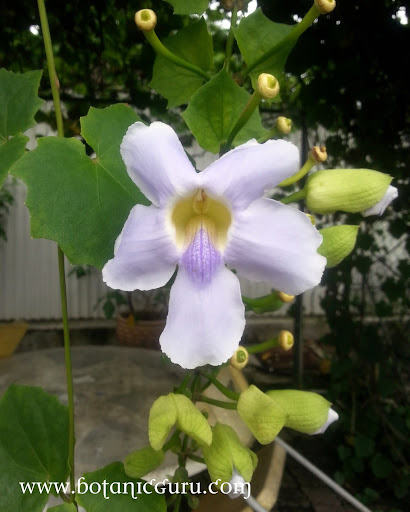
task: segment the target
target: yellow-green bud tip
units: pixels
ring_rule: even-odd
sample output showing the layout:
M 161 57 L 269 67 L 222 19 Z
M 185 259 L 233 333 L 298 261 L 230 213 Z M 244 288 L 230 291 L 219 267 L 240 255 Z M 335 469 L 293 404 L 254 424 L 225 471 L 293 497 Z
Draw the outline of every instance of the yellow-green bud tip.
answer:
M 327 14 L 331 12 L 335 9 L 336 5 L 336 1 L 334 0 L 314 0 L 314 4 L 320 13 L 321 14 Z
M 315 226 L 316 224 L 316 220 L 314 216 L 310 214 L 305 213 L 305 214 L 309 219 L 311 222 L 311 224 Z
M 322 163 L 326 161 L 327 159 L 327 154 L 326 147 L 324 146 L 313 146 L 310 151 L 309 155 L 312 160 L 316 163 Z
M 279 299 L 283 302 L 285 303 L 289 303 L 293 300 L 295 296 L 283 293 L 284 292 L 279 292 L 278 295 Z M 286 331 L 281 331 L 284 332 Z
M 294 338 L 291 332 L 285 330 L 281 330 L 278 337 L 279 342 L 279 346 L 285 351 L 289 350 L 293 347 L 294 343 Z
M 280 116 L 277 120 L 276 125 L 276 129 L 283 134 L 289 134 L 291 130 L 292 126 L 292 120 L 283 116 Z
M 144 32 L 153 30 L 157 23 L 157 17 L 154 11 L 150 9 L 143 9 L 135 12 L 135 22 L 138 28 Z
M 280 88 L 279 83 L 276 78 L 272 75 L 265 73 L 259 75 L 257 82 L 257 89 L 262 98 L 267 99 L 271 99 L 275 97 L 279 92 Z
M 238 348 L 233 355 L 230 360 L 230 365 L 235 368 L 240 370 L 244 368 L 247 364 L 249 360 L 249 356 L 248 352 L 245 347 L 239 346 Z

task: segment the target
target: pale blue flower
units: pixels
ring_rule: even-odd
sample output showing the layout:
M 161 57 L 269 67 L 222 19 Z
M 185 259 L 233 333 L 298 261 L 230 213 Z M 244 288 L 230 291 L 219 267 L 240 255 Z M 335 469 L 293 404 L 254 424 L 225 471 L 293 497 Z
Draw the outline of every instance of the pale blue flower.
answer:
M 261 144 L 251 141 L 227 153 L 201 173 L 196 173 L 173 129 L 159 121 L 147 126 L 139 122 L 130 127 L 121 144 L 121 154 L 131 178 L 152 203 L 149 207 L 138 205 L 133 208 L 115 244 L 114 257 L 103 268 L 103 279 L 110 287 L 127 291 L 153 289 L 165 285 L 178 267 L 178 273 L 170 293 L 169 309 L 166 326 L 160 338 L 161 347 L 171 360 L 185 368 L 193 368 L 207 364 L 218 365 L 228 360 L 238 347 L 245 325 L 244 309 L 238 279 L 225 265 L 250 279 L 270 284 L 274 288 L 293 295 L 301 293 L 319 283 L 327 260 L 316 253 L 323 239 L 306 215 L 296 209 L 263 197 L 264 192 L 295 173 L 298 169 L 299 157 L 297 148 L 289 142 L 278 140 Z

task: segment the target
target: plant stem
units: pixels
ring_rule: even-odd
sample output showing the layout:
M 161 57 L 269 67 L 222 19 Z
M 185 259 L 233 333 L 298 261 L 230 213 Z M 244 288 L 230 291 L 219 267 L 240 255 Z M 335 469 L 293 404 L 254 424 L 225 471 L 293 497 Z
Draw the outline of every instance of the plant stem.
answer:
M 271 138 L 276 136 L 276 137 L 284 135 L 276 128 L 278 127 L 275 126 L 268 131 L 264 135 L 257 139 L 258 144 L 259 143 L 263 143 L 271 139 Z
M 205 81 L 209 81 L 209 76 L 205 71 L 198 67 L 185 60 L 174 54 L 164 46 L 162 42 L 161 42 L 153 29 L 149 31 L 144 31 L 144 34 L 147 40 L 152 46 L 156 53 L 164 57 L 175 64 L 197 74 L 202 77 Z
M 257 90 L 255 90 L 239 117 L 231 131 L 228 136 L 226 143 L 222 145 L 221 152 L 223 154 L 229 150 L 235 137 L 247 122 L 252 114 L 259 105 L 262 99 L 262 97 Z
M 258 66 L 273 56 L 278 53 L 288 45 L 294 43 L 309 27 L 320 14 L 315 5 L 314 4 L 299 24 L 296 24 L 292 30 L 282 39 L 275 45 L 252 63 L 251 65 L 245 68 L 241 74 L 241 78 L 243 79 L 253 71 Z
M 222 408 L 236 410 L 237 406 L 237 404 L 233 402 L 226 402 L 209 398 L 203 395 L 200 395 L 198 399 L 199 402 L 202 402 L 217 406 Z
M 313 159 L 309 157 L 298 173 L 283 181 L 279 184 L 279 186 L 284 187 L 289 186 L 295 183 L 304 177 L 312 168 L 316 163 Z
M 306 194 L 305 190 L 303 189 L 300 190 L 295 192 L 284 198 L 280 200 L 281 203 L 286 204 L 299 201 L 304 199 Z
M 237 16 L 238 8 L 235 2 L 235 5 L 232 11 L 231 23 L 226 46 L 226 50 L 224 66 L 227 73 L 229 73 L 230 69 L 230 62 L 232 54 L 234 39 L 234 30 L 236 26 L 237 20 Z
M 246 346 L 246 350 L 251 354 L 259 353 L 270 349 L 279 346 L 279 343 L 278 338 L 274 338 L 258 344 L 257 344 Z
M 194 454 L 191 454 L 187 455 L 187 457 L 192 460 L 200 463 L 205 464 L 205 462 L 204 458 L 201 457 Z
M 231 390 L 221 383 L 217 378 L 212 375 L 207 373 L 203 373 L 202 375 L 207 379 L 212 382 L 216 388 L 228 398 L 229 398 L 236 401 L 240 398 L 240 394 Z
M 75 477 L 74 454 L 75 441 L 74 420 L 74 408 L 73 387 L 72 368 L 70 338 L 68 323 L 67 298 L 64 262 L 64 253 L 58 245 L 58 261 L 61 301 L 64 337 L 64 344 L 68 401 L 69 419 L 68 458 L 70 473 L 70 486 L 72 491 L 75 491 Z M 38 7 L 46 55 L 54 106 L 57 125 L 58 137 L 64 137 L 64 130 L 59 93 L 59 83 L 55 68 L 51 39 L 48 22 L 47 14 L 44 0 L 38 0 Z M 69 497 L 70 501 L 75 504 L 75 493 L 71 493 Z

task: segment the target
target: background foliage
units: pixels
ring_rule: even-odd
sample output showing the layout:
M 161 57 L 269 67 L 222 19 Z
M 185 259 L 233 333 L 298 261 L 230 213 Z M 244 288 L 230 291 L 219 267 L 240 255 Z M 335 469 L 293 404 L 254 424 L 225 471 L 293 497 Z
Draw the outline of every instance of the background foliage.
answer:
M 356 251 L 339 266 L 327 271 L 324 282 L 327 286 L 323 304 L 331 330 L 324 341 L 334 348 L 329 393 L 342 413 L 340 432 L 336 445 L 341 464 L 338 479 L 348 484 L 359 481 L 365 501 L 379 503 L 381 494 L 393 503 L 407 498 L 410 417 L 406 393 L 409 377 L 408 319 L 410 266 L 408 256 L 410 245 L 408 234 L 409 214 L 408 189 L 410 152 L 409 127 L 410 92 L 404 71 L 406 65 L 404 49 L 409 47 L 409 25 L 401 23 L 409 3 L 402 0 L 339 0 L 336 10 L 329 16 L 322 16 L 296 45 L 286 65 L 286 80 L 281 90 L 282 104 L 280 113 L 292 118 L 295 125 L 303 129 L 310 144 L 326 143 L 332 166 L 369 167 L 392 174 L 399 189 L 399 197 L 383 220 L 347 217 L 347 224 L 362 223 Z M 53 39 L 57 73 L 61 80 L 61 92 L 65 107 L 65 132 L 67 136 L 80 134 L 80 117 L 86 115 L 90 106 L 103 107 L 121 101 L 134 105 L 142 119 L 159 118 L 173 125 L 188 143 L 189 136 L 179 108 L 167 109 L 167 100 L 151 90 L 153 51 L 133 22 L 133 11 L 145 7 L 154 8 L 158 17 L 157 34 L 163 41 L 175 30 L 191 26 L 190 17 L 173 16 L 171 3 L 161 1 L 93 0 L 86 2 L 74 0 L 68 2 L 49 2 L 48 9 L 51 32 L 59 35 Z M 26 0 L 2 1 L 0 7 L 3 28 L 0 34 L 0 67 L 19 72 L 45 68 L 45 63 L 36 2 Z M 292 24 L 309 10 L 311 1 L 258 0 L 263 13 L 274 22 Z M 217 71 L 222 65 L 227 32 L 218 28 L 217 21 L 223 16 L 217 9 L 206 12 L 213 24 L 214 65 Z M 39 97 L 51 100 L 47 77 L 44 72 Z M 280 107 L 274 103 L 261 113 L 265 124 Z M 36 120 L 54 123 L 52 114 L 43 109 Z M 3 189 L 0 199 L 0 214 L 10 200 Z M 239 56 L 233 56 L 232 69 L 239 69 Z

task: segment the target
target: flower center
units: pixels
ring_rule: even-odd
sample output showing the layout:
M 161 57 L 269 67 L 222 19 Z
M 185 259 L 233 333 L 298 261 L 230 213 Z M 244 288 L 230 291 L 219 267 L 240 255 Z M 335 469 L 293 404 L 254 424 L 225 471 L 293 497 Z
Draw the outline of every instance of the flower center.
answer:
M 221 202 L 207 195 L 205 189 L 199 189 L 194 194 L 180 200 L 174 205 L 171 215 L 171 222 L 174 228 L 175 240 L 178 247 L 183 251 L 180 263 L 184 266 L 192 280 L 199 284 L 208 284 L 222 261 L 222 252 L 226 246 L 228 230 L 231 224 L 231 215 L 227 207 Z

